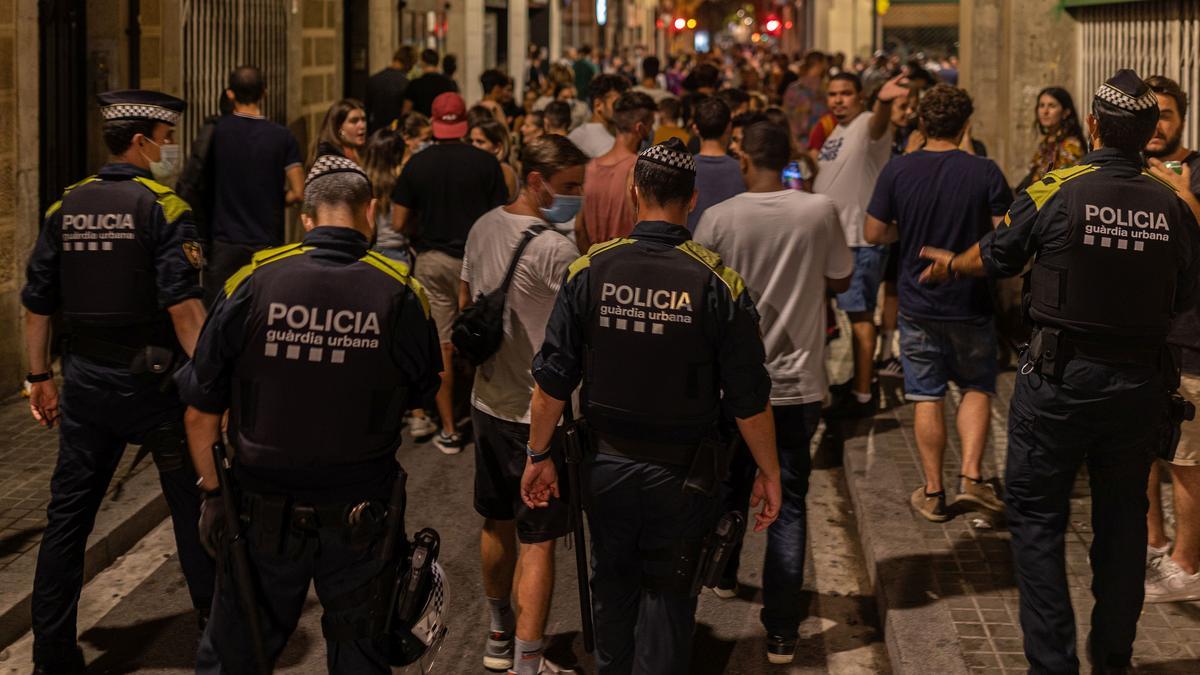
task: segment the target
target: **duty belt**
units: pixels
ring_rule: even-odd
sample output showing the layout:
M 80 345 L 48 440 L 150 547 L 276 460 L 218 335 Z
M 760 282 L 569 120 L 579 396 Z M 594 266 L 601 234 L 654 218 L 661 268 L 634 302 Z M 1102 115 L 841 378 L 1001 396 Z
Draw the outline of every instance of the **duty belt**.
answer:
M 266 523 L 286 526 L 298 531 L 311 532 L 324 528 L 353 528 L 369 522 L 381 522 L 386 515 L 386 503 L 382 500 L 364 500 L 359 502 L 324 505 L 298 503 L 286 495 L 267 495 L 245 492 L 243 496 L 243 511 L 253 520 L 261 519 Z
M 1077 358 L 1110 365 L 1155 368 L 1162 367 L 1165 352 L 1165 340 L 1147 344 L 1129 343 L 1147 338 L 1128 337 L 1126 342 L 1118 342 L 1116 338 L 1106 340 L 1084 337 L 1059 328 L 1044 326 L 1035 326 L 1032 332 L 1027 362 L 1022 368 L 1022 374 L 1028 374 L 1037 369 L 1041 374 L 1057 378 L 1062 376 L 1068 363 Z
M 601 454 L 607 454 L 635 460 L 675 466 L 686 467 L 690 465 L 697 449 L 697 444 L 673 444 L 657 443 L 593 432 L 596 438 L 596 451 Z

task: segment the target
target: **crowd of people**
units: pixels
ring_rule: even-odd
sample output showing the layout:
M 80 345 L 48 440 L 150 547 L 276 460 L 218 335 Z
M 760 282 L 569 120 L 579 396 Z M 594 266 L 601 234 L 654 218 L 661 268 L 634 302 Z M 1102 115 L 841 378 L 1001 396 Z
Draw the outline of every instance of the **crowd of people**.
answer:
M 263 117 L 264 79 L 254 66 L 239 67 L 229 77 L 227 113 L 207 122 L 177 189 L 194 209 L 206 247 L 205 298 L 217 318 L 246 293 L 245 277 L 265 260 L 260 251 L 284 245 L 286 206 L 315 203 L 311 190 L 329 171 L 360 172 L 370 183 L 370 247 L 413 278 L 439 346 L 430 350 L 441 379 L 404 407 L 411 437 L 452 456 L 473 445 L 475 509 L 484 518 L 479 546 L 491 628 L 480 640 L 484 667 L 524 675 L 560 671 L 542 653 L 554 583 L 554 545 L 570 531 L 559 415 L 583 379 L 582 413 L 599 436 L 590 470 L 607 482 L 584 481 L 592 538 L 598 664 L 601 672 L 686 672 L 696 599 L 667 589 L 671 573 L 652 569 L 683 540 L 703 540 L 711 524 L 705 517 L 670 521 L 615 506 L 655 493 L 664 478 L 630 468 L 650 451 L 616 440 L 655 425 L 643 412 L 710 418 L 731 454 L 719 497 L 677 509 L 743 514 L 762 504 L 753 524 L 769 533 L 763 568 L 763 620 L 769 662 L 791 662 L 801 621 L 810 445 L 820 425 L 871 417 L 880 410 L 880 378 L 902 379 L 925 479 L 909 497 L 913 513 L 935 523 L 951 519 L 953 504 L 997 516 L 1006 512 L 1005 491 L 984 460 L 1003 344 L 1022 340 L 998 325 L 994 286 L 981 275 L 1018 275 L 1066 205 L 1058 186 L 1105 165 L 1106 152 L 1149 158 L 1142 179 L 1176 190 L 1189 210 L 1200 218 L 1200 154 L 1180 145 L 1189 96 L 1166 77 L 1114 78 L 1083 117 L 1064 88 L 1049 86 L 1038 94 L 1028 141 L 1035 149 L 1025 175 L 1009 180 L 970 131 L 975 102 L 957 83 L 955 60 L 845 59 L 817 52 L 789 55 L 758 48 L 668 59 L 598 56 L 586 46 L 555 62 L 532 46 L 519 93 L 511 76 L 493 68 L 480 75 L 481 100 L 465 102 L 450 57 L 404 48 L 369 83 L 365 102 L 347 99 L 332 105 L 306 154 L 288 130 Z M 1178 450 L 1150 474 L 1150 536 L 1144 561 L 1146 601 L 1200 600 L 1200 426 L 1185 421 Z M 1014 542 L 1047 553 L 1035 560 L 1018 556 L 1028 657 L 1053 671 L 1074 657 L 1073 629 L 1047 625 L 1040 604 L 1061 599 L 1030 580 L 1035 570 L 1062 569 L 1062 527 L 1014 537 Z M 501 290 L 503 338 L 467 381 L 455 345 L 463 311 Z M 1180 312 L 1169 341 L 1183 351 L 1181 392 L 1200 397 L 1200 331 L 1194 307 Z M 644 348 L 658 363 L 693 358 L 665 376 L 624 351 L 695 321 L 711 333 Z M 961 393 L 954 416 L 962 459 L 952 500 L 943 483 L 949 386 Z M 837 312 L 845 315 L 854 372 L 845 383 L 828 382 L 827 345 L 839 333 Z M 1066 519 L 1065 510 L 1037 511 L 1027 471 L 1006 511 L 1019 522 Z M 1162 467 L 1170 467 L 1177 524 L 1174 546 L 1165 531 L 1158 497 Z M 1105 119 L 1150 106 L 1158 113 L 1147 140 Z M 728 601 L 737 597 L 740 541 L 710 592 Z M 1125 634 L 1114 627 L 1092 659 L 1127 660 Z M 184 399 L 195 407 L 212 395 L 199 357 Z M 1067 304 L 1067 290 L 1034 295 L 1035 312 Z M 1107 549 L 1092 549 L 1098 576 L 1113 574 Z M 724 395 L 723 416 L 701 406 L 714 387 Z M 306 207 L 301 218 L 309 231 L 323 230 L 318 211 Z M 206 329 L 197 349 L 232 349 Z M 1034 284 L 1067 271 L 1034 265 Z M 659 444 L 674 450 L 691 442 L 677 433 Z M 469 388 L 470 424 L 455 408 Z M 1095 592 L 1128 596 L 1105 578 Z M 1118 533 L 1124 544 L 1137 539 L 1137 524 Z

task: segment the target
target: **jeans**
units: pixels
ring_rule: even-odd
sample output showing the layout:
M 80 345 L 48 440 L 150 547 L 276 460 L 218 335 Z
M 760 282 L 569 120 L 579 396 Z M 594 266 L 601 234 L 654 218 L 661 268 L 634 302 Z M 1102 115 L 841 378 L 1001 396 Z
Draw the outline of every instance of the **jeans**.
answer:
M 811 470 L 810 445 L 819 423 L 821 403 L 814 403 L 773 407 L 782 483 L 782 503 L 779 518 L 767 529 L 767 549 L 764 561 L 763 588 L 764 605 L 761 620 L 768 634 L 790 638 L 796 635 L 801 620 L 801 598 L 806 550 L 806 498 Z M 739 443 L 727 486 L 725 510 L 748 512 L 748 502 L 756 470 L 754 463 L 743 443 Z M 739 543 L 726 570 L 724 586 L 731 586 L 736 579 L 741 548 Z

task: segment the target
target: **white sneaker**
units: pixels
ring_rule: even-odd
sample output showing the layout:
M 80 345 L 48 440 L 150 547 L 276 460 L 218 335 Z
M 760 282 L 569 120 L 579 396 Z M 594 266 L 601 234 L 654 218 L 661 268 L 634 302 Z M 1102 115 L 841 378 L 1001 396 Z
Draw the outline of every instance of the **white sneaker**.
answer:
M 579 672 L 572 668 L 567 668 L 556 664 L 543 656 L 538 671 L 538 675 L 564 675 L 570 673 L 576 673 Z M 508 675 L 516 675 L 516 671 L 512 669 L 508 669 Z
M 409 430 L 412 437 L 419 442 L 426 441 L 438 431 L 438 426 L 427 416 L 420 416 L 414 415 L 409 418 Z
M 467 443 L 460 434 L 456 433 L 447 435 L 443 432 L 439 432 L 433 439 L 433 443 L 443 454 L 450 455 L 454 455 L 460 453 Z
M 1164 555 L 1153 561 L 1145 583 L 1145 603 L 1156 603 L 1200 600 L 1200 573 L 1188 574 L 1169 556 Z
M 1149 568 L 1152 562 L 1156 559 L 1171 553 L 1171 543 L 1169 540 L 1168 543 L 1162 547 L 1154 547 L 1147 544 L 1146 559 L 1146 564 L 1149 572 Z

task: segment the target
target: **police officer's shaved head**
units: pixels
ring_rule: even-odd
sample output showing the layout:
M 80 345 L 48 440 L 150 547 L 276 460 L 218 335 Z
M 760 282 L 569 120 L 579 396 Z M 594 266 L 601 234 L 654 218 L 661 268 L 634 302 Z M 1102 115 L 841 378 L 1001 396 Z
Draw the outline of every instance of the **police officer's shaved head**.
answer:
M 691 199 L 695 188 L 696 165 L 692 155 L 678 138 L 671 138 L 664 142 L 650 147 L 639 154 L 634 170 L 634 183 L 641 198 L 662 206 L 680 202 L 688 203 Z
M 233 70 L 229 77 L 228 90 L 232 92 L 237 103 L 246 104 L 256 103 L 262 99 L 265 91 L 265 83 L 260 70 L 252 65 L 242 65 Z
M 352 160 L 338 155 L 323 155 L 316 160 L 305 181 L 303 209 L 304 213 L 311 217 L 315 217 L 319 209 L 347 207 L 356 212 L 366 208 L 373 196 L 370 182 L 364 172 Z
M 1157 99 L 1150 87 L 1132 70 L 1122 69 L 1098 88 L 1092 103 L 1092 114 L 1095 120 L 1095 133 L 1104 147 L 1115 148 L 1134 155 L 1142 151 L 1153 136 L 1159 115 Z

